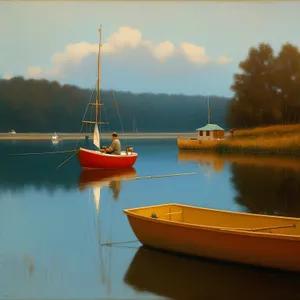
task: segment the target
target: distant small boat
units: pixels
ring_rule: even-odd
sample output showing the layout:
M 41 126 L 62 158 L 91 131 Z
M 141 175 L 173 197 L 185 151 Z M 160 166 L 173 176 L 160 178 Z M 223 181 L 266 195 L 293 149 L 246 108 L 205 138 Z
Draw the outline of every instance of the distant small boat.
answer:
M 15 130 L 11 130 L 10 129 L 9 134 L 14 135 L 16 134 L 16 131 Z
M 139 132 L 138 131 L 138 127 L 137 129 L 135 117 L 134 115 L 133 120 L 133 133 Z
M 142 244 L 149 247 L 196 256 L 259 266 L 300 272 L 300 219 L 296 218 L 250 214 L 195 207 L 181 204 L 165 204 L 124 210 L 134 233 Z
M 61 141 L 63 140 L 58 136 L 56 132 L 55 132 L 53 136 L 51 138 L 53 144 L 57 144 Z

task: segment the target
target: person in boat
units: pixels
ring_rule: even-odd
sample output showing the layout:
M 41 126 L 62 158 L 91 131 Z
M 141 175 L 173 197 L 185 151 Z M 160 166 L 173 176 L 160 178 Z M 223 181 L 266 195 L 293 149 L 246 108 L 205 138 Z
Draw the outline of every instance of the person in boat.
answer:
M 118 136 L 116 132 L 113 132 L 112 135 L 112 141 L 111 145 L 107 148 L 105 147 L 104 149 L 106 153 L 114 155 L 121 155 L 121 144 L 118 138 Z

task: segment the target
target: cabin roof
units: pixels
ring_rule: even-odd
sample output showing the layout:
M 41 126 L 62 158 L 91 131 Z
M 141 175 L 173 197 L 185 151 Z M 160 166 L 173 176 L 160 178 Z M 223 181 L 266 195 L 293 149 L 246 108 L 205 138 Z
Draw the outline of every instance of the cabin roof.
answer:
M 223 128 L 215 124 L 208 124 L 200 128 L 196 129 L 196 131 L 214 131 L 219 130 L 226 131 Z

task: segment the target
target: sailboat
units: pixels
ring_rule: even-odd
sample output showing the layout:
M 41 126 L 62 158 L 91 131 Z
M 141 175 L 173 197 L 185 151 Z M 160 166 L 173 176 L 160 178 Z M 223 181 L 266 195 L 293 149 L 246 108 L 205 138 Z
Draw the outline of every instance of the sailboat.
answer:
M 138 127 L 137 129 L 135 117 L 134 115 L 133 120 L 133 133 L 139 132 L 138 131 Z
M 100 125 L 100 130 L 102 124 L 109 124 L 106 122 L 101 122 L 101 108 L 104 104 L 100 102 L 100 72 L 101 58 L 102 36 L 102 24 L 99 30 L 100 39 L 99 43 L 98 58 L 97 88 L 97 91 L 95 103 L 90 103 L 95 109 L 95 121 L 91 120 L 83 120 L 82 123 L 94 125 L 93 144 L 96 146 L 97 150 L 92 150 L 81 147 L 80 148 L 76 155 L 80 164 L 82 168 L 97 169 L 111 169 L 128 168 L 132 167 L 135 163 L 137 159 L 138 155 L 131 147 L 126 149 L 126 151 L 121 151 L 121 154 L 119 155 L 108 154 L 101 150 L 100 145 L 100 135 L 98 125 Z M 100 109 L 100 121 L 99 119 L 98 114 Z
M 12 129 L 13 130 L 9 130 L 9 134 L 14 135 L 16 134 L 16 131 Z
M 56 132 L 55 132 L 53 136 L 52 135 L 51 140 L 53 144 L 57 144 L 61 141 L 63 140 L 58 136 Z

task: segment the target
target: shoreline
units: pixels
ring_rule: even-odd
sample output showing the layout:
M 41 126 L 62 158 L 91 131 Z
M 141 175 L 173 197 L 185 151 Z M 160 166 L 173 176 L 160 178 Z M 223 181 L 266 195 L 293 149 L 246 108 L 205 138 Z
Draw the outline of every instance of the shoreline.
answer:
M 200 144 L 198 140 L 187 138 L 179 138 L 177 144 L 179 151 L 206 153 L 216 153 L 221 155 L 224 154 L 249 154 L 256 155 L 254 154 L 263 155 L 287 155 L 300 156 L 300 140 L 297 136 L 293 135 L 288 138 L 283 136 L 283 137 L 272 138 L 260 137 L 255 137 L 251 139 L 240 138 L 234 139 L 226 139 L 218 141 L 217 140 L 203 141 L 202 140 Z
M 175 139 L 179 136 L 183 137 L 188 138 L 196 134 L 192 132 L 193 133 L 127 133 L 117 135 L 121 139 L 128 139 Z M 0 133 L 0 141 L 3 140 L 51 140 L 53 133 L 18 133 L 13 135 L 8 133 Z M 57 132 L 57 134 L 62 141 L 67 140 L 84 140 L 86 135 L 87 134 L 73 133 L 61 133 Z M 104 133 L 101 135 L 101 139 L 111 139 L 111 133 Z M 93 134 L 89 134 L 89 139 L 93 139 Z

